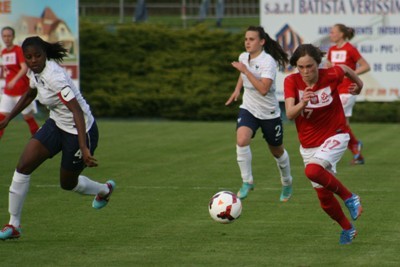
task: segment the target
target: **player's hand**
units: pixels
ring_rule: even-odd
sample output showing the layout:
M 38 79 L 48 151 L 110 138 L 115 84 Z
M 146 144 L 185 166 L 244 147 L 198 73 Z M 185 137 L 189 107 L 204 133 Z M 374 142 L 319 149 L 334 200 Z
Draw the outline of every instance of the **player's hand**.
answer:
M 314 92 L 313 92 L 311 87 L 309 87 L 305 88 L 305 89 L 301 100 L 307 105 L 311 98 L 314 97 Z
M 83 156 L 83 160 L 86 166 L 89 167 L 97 167 L 98 165 L 97 161 L 91 154 L 90 150 L 87 148 L 82 152 Z
M 355 83 L 351 83 L 353 84 L 350 84 L 349 89 L 348 87 L 350 94 L 355 95 L 361 94 L 360 93 L 362 88 L 358 87 L 359 86 Z
M 247 69 L 246 65 L 240 62 L 237 62 L 235 61 L 231 63 L 233 67 L 237 69 L 239 71 L 243 73 L 247 71 Z
M 6 88 L 10 90 L 13 89 L 16 83 L 16 81 L 9 81 L 11 82 L 7 83 Z
M 236 102 L 238 98 L 240 95 L 240 91 L 238 92 L 235 90 L 231 95 L 227 101 L 226 100 L 225 106 L 227 106 L 231 104 L 232 102 Z

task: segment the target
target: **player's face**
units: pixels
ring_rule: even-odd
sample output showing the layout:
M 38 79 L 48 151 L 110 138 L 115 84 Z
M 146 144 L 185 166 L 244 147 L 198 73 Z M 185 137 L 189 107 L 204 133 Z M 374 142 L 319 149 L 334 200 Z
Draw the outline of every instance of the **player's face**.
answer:
M 13 45 L 14 36 L 12 31 L 8 29 L 6 29 L 2 31 L 2 39 L 4 43 L 7 48 L 12 47 Z
M 330 41 L 334 43 L 336 43 L 341 40 L 343 39 L 343 33 L 341 32 L 340 31 L 338 27 L 335 26 L 331 28 L 330 35 Z
M 246 51 L 251 54 L 256 54 L 261 52 L 263 48 L 265 41 L 264 39 L 260 39 L 259 34 L 257 31 L 247 31 L 245 35 L 245 41 L 244 43 Z
M 305 56 L 299 58 L 297 62 L 297 68 L 304 82 L 308 85 L 313 85 L 317 82 L 318 78 L 318 65 L 316 61 L 310 56 L 309 55 L 305 55 Z
M 46 62 L 46 57 L 47 57 L 44 51 L 39 47 L 31 45 L 32 46 L 29 46 L 25 47 L 24 51 L 23 51 L 26 63 L 28 67 L 29 68 L 35 73 L 41 73 L 43 70 L 45 66 Z

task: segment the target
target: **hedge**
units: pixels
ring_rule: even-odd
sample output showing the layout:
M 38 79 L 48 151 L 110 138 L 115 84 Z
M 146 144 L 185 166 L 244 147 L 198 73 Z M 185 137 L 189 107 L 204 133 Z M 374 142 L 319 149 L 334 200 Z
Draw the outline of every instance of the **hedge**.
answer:
M 238 102 L 229 108 L 224 105 L 236 85 L 238 73 L 231 65 L 232 60 L 237 60 L 238 56 L 243 50 L 244 32 L 233 33 L 218 29 L 212 30 L 200 25 L 189 29 L 171 29 L 160 25 L 142 24 L 133 24 L 116 26 L 110 28 L 100 25 L 85 22 L 80 24 L 80 50 L 81 90 L 90 104 L 95 115 L 99 117 L 140 118 L 161 118 L 179 120 L 231 120 L 235 118 L 238 110 Z M 352 121 L 364 121 L 391 122 L 400 120 L 400 109 L 398 103 L 379 103 L 363 102 L 356 105 Z

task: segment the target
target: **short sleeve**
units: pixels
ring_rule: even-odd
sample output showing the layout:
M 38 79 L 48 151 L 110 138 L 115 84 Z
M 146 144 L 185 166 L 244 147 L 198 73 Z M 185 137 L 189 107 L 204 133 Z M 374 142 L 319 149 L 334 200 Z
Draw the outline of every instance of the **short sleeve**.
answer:
M 284 98 L 296 98 L 296 89 L 294 77 L 293 75 L 288 75 L 284 80 Z

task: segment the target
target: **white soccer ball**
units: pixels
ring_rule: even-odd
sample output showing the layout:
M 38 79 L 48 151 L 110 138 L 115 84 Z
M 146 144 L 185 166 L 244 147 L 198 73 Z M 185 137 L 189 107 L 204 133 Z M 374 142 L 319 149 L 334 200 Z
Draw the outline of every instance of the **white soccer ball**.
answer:
M 209 212 L 212 218 L 216 221 L 222 223 L 230 223 L 237 219 L 241 214 L 242 209 L 242 205 L 241 201 L 234 193 L 227 191 L 222 191 L 217 193 L 210 199 L 209 206 Z

